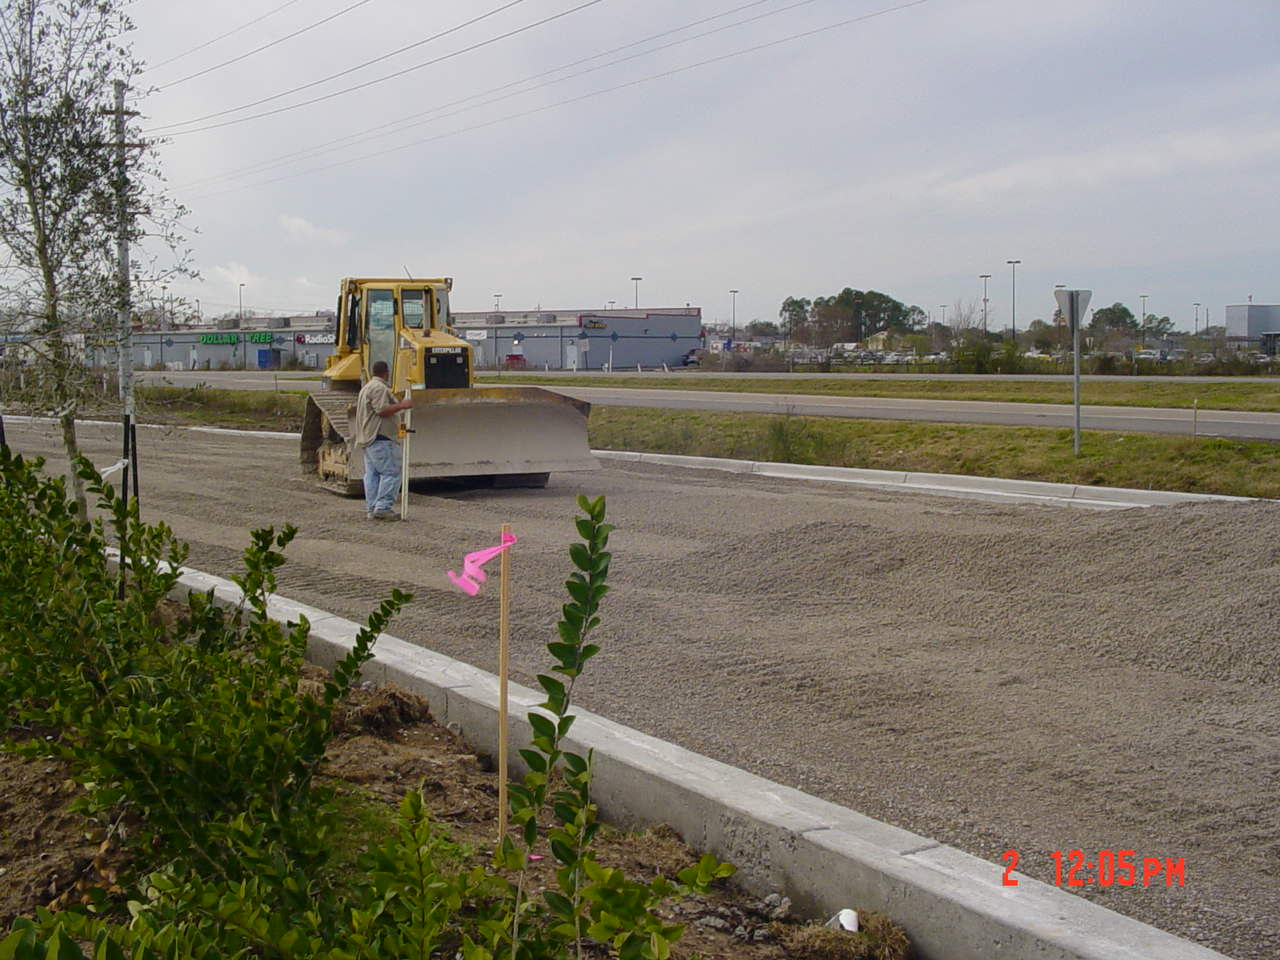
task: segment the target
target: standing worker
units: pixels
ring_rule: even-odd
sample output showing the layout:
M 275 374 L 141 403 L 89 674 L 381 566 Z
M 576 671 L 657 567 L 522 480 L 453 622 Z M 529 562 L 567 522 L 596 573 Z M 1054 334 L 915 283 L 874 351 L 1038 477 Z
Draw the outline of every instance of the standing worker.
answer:
M 360 391 L 356 403 L 354 442 L 363 452 L 365 466 L 364 487 L 367 517 L 372 520 L 396 520 L 400 517 L 392 509 L 400 485 L 401 459 L 398 431 L 400 413 L 411 406 L 411 399 L 397 400 L 387 383 L 389 369 L 386 362 L 379 360 L 372 365 L 372 378 Z

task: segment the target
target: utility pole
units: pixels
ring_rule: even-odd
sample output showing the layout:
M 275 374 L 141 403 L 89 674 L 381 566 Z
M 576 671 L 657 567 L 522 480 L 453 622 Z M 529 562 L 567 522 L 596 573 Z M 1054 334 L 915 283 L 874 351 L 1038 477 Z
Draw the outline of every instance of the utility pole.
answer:
M 125 131 L 125 82 L 117 79 L 114 83 L 115 97 L 114 123 L 117 169 L 116 193 L 117 205 L 117 250 L 118 316 L 118 359 L 119 391 L 123 406 L 124 426 L 127 435 L 134 408 L 133 376 L 131 349 L 131 278 L 128 233 L 129 222 L 127 204 L 127 169 Z
M 978 276 L 983 282 L 983 294 L 982 303 L 983 307 L 982 316 L 983 331 L 985 336 L 988 329 L 988 291 L 987 284 L 992 275 L 984 274 Z
M 119 393 L 122 403 L 122 457 L 126 462 L 122 472 L 120 488 L 122 501 L 128 503 L 131 464 L 135 500 L 138 492 L 136 429 L 133 422 L 135 403 L 132 358 L 131 315 L 131 276 L 129 243 L 128 174 L 127 149 L 132 146 L 139 147 L 144 144 L 129 144 L 126 140 L 126 117 L 137 113 L 125 109 L 126 83 L 117 79 L 114 83 L 114 128 L 116 155 L 117 252 L 118 364 Z M 122 574 L 120 589 L 124 589 L 125 558 L 122 551 L 120 567 Z

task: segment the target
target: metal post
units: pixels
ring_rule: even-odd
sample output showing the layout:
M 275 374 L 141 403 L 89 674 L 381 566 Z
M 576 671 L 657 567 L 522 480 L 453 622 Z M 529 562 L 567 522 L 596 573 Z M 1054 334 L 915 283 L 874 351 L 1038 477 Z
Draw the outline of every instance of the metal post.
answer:
M 984 335 L 988 330 L 988 280 L 991 279 L 991 275 L 984 274 L 979 276 L 983 283 L 983 296 L 982 301 L 983 307 L 982 318 Z
M 1074 424 L 1073 445 L 1074 455 L 1079 458 L 1080 452 L 1081 414 L 1080 357 L 1080 319 L 1075 302 L 1075 296 L 1073 295 L 1071 313 L 1069 320 L 1073 327 L 1074 355 L 1073 394 L 1074 408 Z
M 630 278 L 635 284 L 635 298 L 634 303 L 635 309 L 638 309 L 638 284 L 643 278 L 639 276 L 634 276 Z
M 413 433 L 411 420 L 412 408 L 403 411 L 402 418 L 403 435 L 402 442 L 401 485 L 401 520 L 407 520 L 409 485 L 410 454 L 411 434 Z M 406 386 L 405 399 L 411 399 L 412 393 L 412 386 Z
M 133 496 L 135 501 L 139 501 L 139 478 L 136 422 L 131 422 L 129 429 L 129 434 L 131 453 Z
M 740 291 L 736 289 L 732 289 L 728 292 L 731 294 L 731 312 L 732 318 L 731 322 L 732 326 L 731 340 L 736 345 L 737 338 L 736 335 L 736 296 Z
M 1007 260 L 1006 263 L 1011 266 L 1011 323 L 1013 339 L 1016 341 L 1017 332 L 1016 329 L 1016 266 L 1022 262 L 1019 258 L 1014 260 Z

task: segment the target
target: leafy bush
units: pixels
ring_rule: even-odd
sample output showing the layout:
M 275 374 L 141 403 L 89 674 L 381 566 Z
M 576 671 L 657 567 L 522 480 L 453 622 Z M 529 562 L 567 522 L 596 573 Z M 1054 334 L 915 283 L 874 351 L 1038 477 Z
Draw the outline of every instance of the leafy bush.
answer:
M 186 551 L 165 526 L 146 527 L 85 462 L 77 466 L 130 562 L 119 574 L 106 562 L 104 522 L 88 523 L 73 511 L 63 484 L 0 449 L 0 662 L 13 750 L 65 757 L 86 788 L 85 811 L 128 818 L 130 837 L 154 870 L 136 881 L 127 924 L 101 890 L 85 906 L 19 920 L 0 942 L 0 960 L 83 960 L 85 943 L 96 960 L 199 960 L 251 956 L 322 960 L 409 956 L 551 960 L 582 956 L 585 943 L 609 944 L 624 959 L 664 960 L 683 929 L 660 919 L 656 906 L 734 872 L 708 855 L 677 877 L 641 884 L 598 864 L 590 845 L 599 828 L 590 794 L 593 758 L 565 751 L 574 685 L 599 647 L 593 643 L 610 564 L 604 499 L 578 499 L 583 511 L 558 636 L 546 645 L 556 665 L 537 679 L 548 697 L 529 718 L 535 737 L 522 755 L 530 771 L 510 792 L 515 837 L 504 836 L 493 852 L 493 870 L 463 869 L 461 852 L 428 817 L 420 793 L 411 790 L 402 802 L 396 837 L 363 855 L 363 882 L 336 883 L 324 868 L 336 811 L 314 779 L 332 733 L 333 709 L 348 692 L 382 628 L 409 597 L 396 591 L 378 608 L 319 696 L 298 690 L 309 624 L 278 625 L 267 617 L 267 600 L 294 528 L 255 530 L 237 581 L 246 599 L 232 616 L 217 609 L 210 596 L 192 594 L 180 623 L 164 626 L 154 612 L 174 584 Z M 558 865 L 556 889 L 531 900 L 525 875 L 534 849 L 548 851 Z

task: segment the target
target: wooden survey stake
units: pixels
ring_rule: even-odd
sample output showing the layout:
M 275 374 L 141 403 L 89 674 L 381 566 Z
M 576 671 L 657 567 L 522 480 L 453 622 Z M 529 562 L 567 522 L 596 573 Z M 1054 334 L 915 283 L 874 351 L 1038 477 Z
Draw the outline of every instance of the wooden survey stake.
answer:
M 498 843 L 506 834 L 508 810 L 507 793 L 508 683 L 509 635 L 509 550 L 503 550 L 500 559 L 499 683 L 498 776 Z M 510 523 L 504 523 L 501 528 L 500 543 L 507 543 L 510 533 Z

